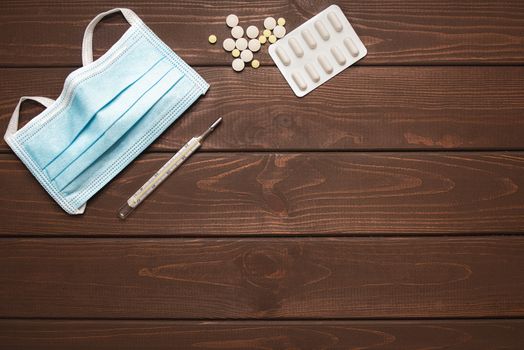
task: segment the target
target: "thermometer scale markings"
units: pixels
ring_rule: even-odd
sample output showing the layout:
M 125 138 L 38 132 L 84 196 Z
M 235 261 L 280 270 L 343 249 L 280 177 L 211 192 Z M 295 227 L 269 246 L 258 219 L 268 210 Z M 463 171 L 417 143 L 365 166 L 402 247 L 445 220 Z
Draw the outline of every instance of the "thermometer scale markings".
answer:
M 167 162 L 142 186 L 130 197 L 118 211 L 118 217 L 124 219 L 140 204 L 172 173 L 199 148 L 204 140 L 215 128 L 221 122 L 222 118 L 218 118 L 201 136 L 194 137 L 190 140 Z
M 141 187 L 133 196 L 128 199 L 128 205 L 134 208 L 135 207 L 158 187 L 162 182 L 162 180 L 168 176 L 182 164 L 192 153 L 196 148 L 188 150 L 189 143 L 188 142 L 179 152 L 177 155 L 180 157 L 174 158 L 164 165 L 158 172 L 154 174 L 152 178 Z M 196 139 L 192 139 L 192 141 Z M 200 146 L 199 144 L 196 145 Z

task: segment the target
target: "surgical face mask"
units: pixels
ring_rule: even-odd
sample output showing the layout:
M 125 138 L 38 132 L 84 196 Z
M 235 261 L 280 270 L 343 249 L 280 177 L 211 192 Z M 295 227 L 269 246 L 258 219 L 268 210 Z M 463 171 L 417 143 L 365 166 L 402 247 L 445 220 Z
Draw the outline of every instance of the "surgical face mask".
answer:
M 83 67 L 71 73 L 67 78 L 62 92 L 56 101 L 41 97 L 22 97 L 14 112 L 4 138 L 8 144 L 46 190 L 68 214 L 83 214 L 86 202 L 135 158 L 189 107 L 196 99 L 207 91 L 209 85 L 165 44 L 130 9 L 114 9 L 96 16 L 88 26 L 84 36 L 82 52 Z M 131 26 L 112 48 L 93 63 L 92 48 L 93 27 L 105 16 L 120 10 Z M 44 105 L 47 109 L 17 131 L 20 105 L 25 99 L 32 99 Z

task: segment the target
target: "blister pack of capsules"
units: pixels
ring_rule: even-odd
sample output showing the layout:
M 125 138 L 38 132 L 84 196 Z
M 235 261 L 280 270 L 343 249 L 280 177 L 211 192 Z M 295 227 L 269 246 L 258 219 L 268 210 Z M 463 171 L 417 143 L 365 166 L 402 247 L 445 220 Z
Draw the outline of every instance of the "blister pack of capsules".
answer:
M 302 97 L 361 59 L 367 54 L 367 50 L 339 6 L 331 5 L 326 9 L 299 26 L 269 48 L 269 54 L 296 95 Z

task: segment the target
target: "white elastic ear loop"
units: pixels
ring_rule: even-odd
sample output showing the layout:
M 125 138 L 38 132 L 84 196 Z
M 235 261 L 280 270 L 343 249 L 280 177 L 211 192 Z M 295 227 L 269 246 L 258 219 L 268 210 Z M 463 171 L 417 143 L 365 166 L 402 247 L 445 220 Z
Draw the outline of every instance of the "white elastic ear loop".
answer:
M 14 110 L 10 120 L 4 137 L 6 140 L 12 136 L 18 129 L 20 109 L 22 103 L 27 100 L 32 100 L 41 104 L 47 108 L 56 101 L 49 98 L 38 96 L 24 96 L 20 98 L 20 99 L 17 105 Z M 77 208 L 72 214 L 83 214 L 86 208 L 86 202 L 81 207 Z
M 5 134 L 5 138 L 9 137 L 15 133 L 18 129 L 19 117 L 20 111 L 20 107 L 23 102 L 27 100 L 32 100 L 37 102 L 41 104 L 47 108 L 55 101 L 49 98 L 38 96 L 24 96 L 20 98 L 20 99 L 17 105 L 14 110 L 10 120 Z
M 83 66 L 93 62 L 93 50 L 92 46 L 93 36 L 94 30 L 97 24 L 105 17 L 113 13 L 117 12 L 121 12 L 129 24 L 132 25 L 138 22 L 139 20 L 138 16 L 131 10 L 126 8 L 115 8 L 108 11 L 99 14 L 90 22 L 86 28 L 83 39 L 82 48 L 82 60 Z

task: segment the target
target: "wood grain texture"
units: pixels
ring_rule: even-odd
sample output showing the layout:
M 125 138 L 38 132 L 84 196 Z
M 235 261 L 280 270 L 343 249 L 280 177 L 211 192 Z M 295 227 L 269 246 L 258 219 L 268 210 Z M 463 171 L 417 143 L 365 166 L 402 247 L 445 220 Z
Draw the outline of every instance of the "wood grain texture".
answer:
M 452 149 L 523 149 L 524 121 L 524 67 L 397 67 L 393 68 L 361 67 L 348 70 L 303 99 L 297 99 L 276 69 L 267 67 L 256 71 L 248 70 L 239 75 L 228 68 L 198 68 L 201 74 L 211 85 L 211 89 L 185 115 L 163 134 L 150 150 L 172 151 L 178 148 L 192 136 L 201 132 L 220 114 L 225 121 L 210 139 L 203 145 L 204 150 L 240 151 L 253 150 L 290 150 L 421 149 L 425 150 Z M 4 130 L 20 95 L 41 95 L 57 98 L 64 80 L 71 69 L 1 69 L 0 92 L 0 130 Z M 43 109 L 28 101 L 22 108 L 24 123 Z M 0 150 L 6 151 L 8 147 L 2 139 L 0 143 Z
M 285 349 L 302 350 L 320 349 L 333 350 L 357 349 L 362 350 L 425 350 L 429 349 L 470 350 L 488 349 L 495 350 L 521 350 L 524 342 L 524 320 L 460 321 L 316 321 L 260 321 L 219 322 L 163 321 L 61 321 L 2 320 L 0 324 L 0 341 L 4 347 L 11 350 L 69 349 L 84 350 L 142 349 L 163 350 L 181 349 L 224 350 L 236 349 L 253 350 L 281 350 Z
M 211 83 L 211 90 L 137 160 L 89 202 L 85 216 L 67 216 L 0 140 L 0 349 L 284 349 L 521 350 L 524 343 L 524 152 L 524 66 L 524 2 L 520 0 L 406 1 L 380 0 L 338 1 L 370 52 L 364 60 L 305 98 L 295 97 L 269 58 L 266 46 L 258 56 L 264 67 L 237 74 L 230 69 L 231 57 L 219 47 L 207 44 L 207 35 L 218 34 L 220 43 L 228 33 L 223 17 L 234 11 L 244 24 L 259 23 L 267 16 L 285 16 L 290 30 L 333 2 L 326 0 L 270 0 L 263 3 L 245 1 L 56 1 L 0 1 L 0 130 L 4 130 L 17 100 L 22 95 L 58 96 L 66 75 L 80 65 L 82 36 L 85 26 L 96 14 L 114 7 L 131 7 L 162 39 Z M 197 154 L 124 223 L 116 218 L 116 209 L 189 138 L 204 129 L 220 114 L 225 122 Z M 96 58 L 106 51 L 128 27 L 120 15 L 112 15 L 97 28 L 94 41 Z M 43 109 L 30 102 L 23 107 L 23 123 Z M 393 152 L 410 150 L 462 152 Z
M 64 213 L 42 188 L 18 159 L 10 155 L 0 155 L 0 199 L 3 209 L 0 213 L 0 234 L 17 235 L 150 235 L 262 235 L 266 234 L 295 235 L 321 234 L 326 235 L 354 234 L 359 235 L 379 234 L 383 235 L 440 233 L 453 234 L 486 233 L 524 233 L 524 154 L 516 152 L 500 153 L 354 153 L 287 153 L 283 154 L 231 153 L 196 154 L 149 198 L 124 222 L 115 217 L 117 208 L 169 159 L 170 154 L 151 154 L 142 156 L 89 202 L 84 216 L 70 216 Z
M 524 273 L 524 237 L 448 238 L 419 237 L 415 238 L 324 238 L 218 239 L 81 239 L 67 238 L 45 239 L 1 239 L 0 251 L 0 317 L 163 318 L 205 319 L 228 318 L 356 318 L 495 317 L 522 316 L 524 312 Z
M 97 14 L 114 7 L 130 7 L 171 47 L 183 58 L 191 64 L 219 64 L 230 65 L 231 59 L 219 46 L 208 45 L 207 38 L 210 33 L 218 34 L 221 41 L 229 34 L 224 22 L 228 13 L 235 12 L 245 24 L 258 24 L 261 28 L 263 19 L 268 16 L 285 16 L 288 29 L 292 29 L 333 3 L 329 0 L 314 1 L 302 0 L 289 1 L 279 0 L 267 1 L 261 6 L 260 2 L 216 1 L 142 1 L 69 1 L 66 6 L 58 0 L 41 1 L 32 0 L 28 1 L 1 1 L 0 6 L 0 61 L 0 66 L 59 66 L 80 64 L 82 35 L 86 25 Z M 412 0 L 405 1 L 383 0 L 351 1 L 342 0 L 338 2 L 368 49 L 369 54 L 360 64 L 474 64 L 524 63 L 524 40 L 522 34 L 524 23 L 524 3 L 519 0 L 466 0 L 462 1 L 446 0 L 436 2 Z M 127 27 L 120 16 L 114 17 L 101 24 L 95 35 L 95 54 L 101 54 L 114 43 Z M 258 57 L 264 64 L 271 63 L 266 47 Z

